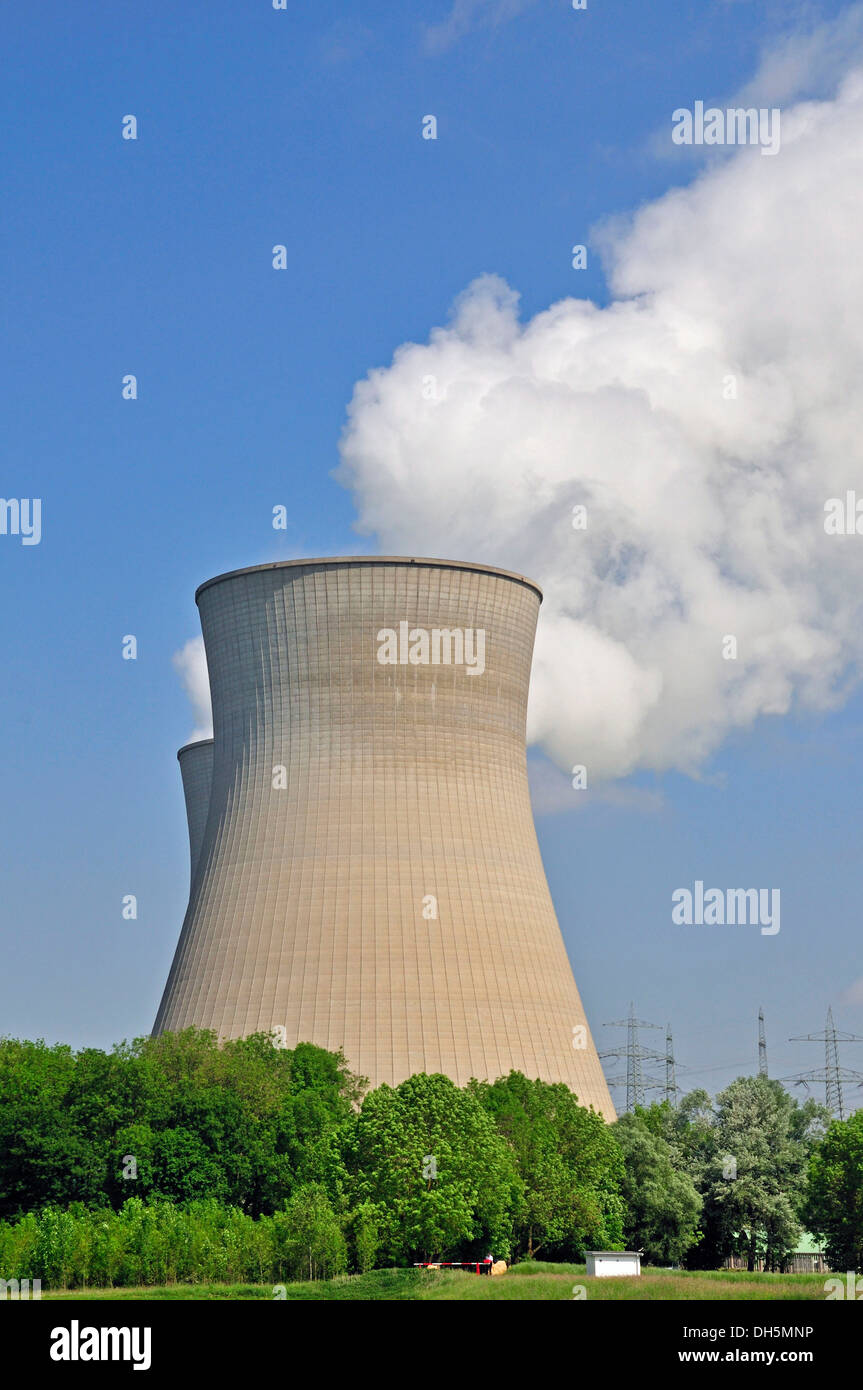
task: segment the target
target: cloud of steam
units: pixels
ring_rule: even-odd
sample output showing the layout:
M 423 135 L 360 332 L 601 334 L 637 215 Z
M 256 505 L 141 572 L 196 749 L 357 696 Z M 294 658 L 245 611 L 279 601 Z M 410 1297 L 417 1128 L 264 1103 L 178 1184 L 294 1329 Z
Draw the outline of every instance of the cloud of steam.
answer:
M 859 52 L 863 43 L 863 5 L 855 3 L 845 7 L 830 19 L 815 25 L 802 32 L 794 30 L 774 39 L 765 50 L 755 77 L 738 92 L 731 105 L 769 106 L 832 90 L 850 66 L 849 56 Z M 778 12 L 786 18 L 786 0 L 781 0 Z
M 426 344 L 406 344 L 355 388 L 341 448 L 340 479 L 353 489 L 362 533 L 374 535 L 383 551 L 476 560 L 519 570 L 545 587 L 531 698 L 529 734 L 561 768 L 584 762 L 591 777 L 615 778 L 641 769 L 697 771 L 729 732 L 796 707 L 820 711 L 835 706 L 859 677 L 863 642 L 860 608 L 863 536 L 827 536 L 823 504 L 855 487 L 863 498 L 863 73 L 847 76 L 835 99 L 782 110 L 782 149 L 774 159 L 744 148 L 598 236 L 613 297 L 607 308 L 569 298 L 521 323 L 516 292 L 496 276 L 482 276 L 464 291 L 447 327 L 433 329 Z M 587 507 L 587 530 L 572 529 L 574 506 Z M 737 638 L 737 660 L 722 659 L 723 638 Z
M 172 658 L 173 665 L 178 672 L 194 713 L 195 727 L 189 737 L 189 742 L 212 737 L 212 717 L 207 664 L 203 638 L 199 636 L 188 641 Z

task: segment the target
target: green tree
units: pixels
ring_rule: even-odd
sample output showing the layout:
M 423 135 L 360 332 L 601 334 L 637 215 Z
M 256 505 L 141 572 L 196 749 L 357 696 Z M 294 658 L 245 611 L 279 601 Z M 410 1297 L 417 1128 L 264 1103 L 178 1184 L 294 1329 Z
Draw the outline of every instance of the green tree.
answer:
M 442 1075 L 416 1074 L 394 1088 L 383 1085 L 367 1095 L 360 1111 L 344 1128 L 338 1150 L 332 1153 L 328 1185 L 351 1209 L 370 1201 L 381 1215 L 380 1242 L 382 1261 L 393 1264 L 458 1257 L 480 1258 L 489 1252 L 509 1259 L 514 1215 L 523 1194 L 512 1153 L 475 1097 Z
M 366 1083 L 351 1074 L 343 1056 L 305 1043 L 291 1050 L 275 1049 L 267 1035 L 256 1035 L 219 1046 L 213 1032 L 191 1029 L 118 1045 L 110 1053 L 0 1039 L 0 1219 L 52 1204 L 62 1207 L 79 1200 L 92 1207 L 120 1207 L 129 1197 L 161 1197 L 178 1202 L 213 1196 L 255 1215 L 275 1211 L 296 1187 L 309 1180 L 318 1165 L 318 1151 L 352 1113 Z
M 353 1252 L 353 1267 L 360 1273 L 366 1273 L 375 1267 L 380 1245 L 380 1232 L 383 1221 L 383 1215 L 373 1203 L 366 1201 L 361 1203 L 350 1213 L 349 1226 Z
M 280 1234 L 280 1241 L 288 1275 L 301 1280 L 326 1279 L 344 1272 L 347 1266 L 347 1247 L 340 1225 L 323 1187 L 318 1184 L 308 1184 L 300 1187 L 286 1203 L 283 1211 L 275 1215 L 274 1222 Z
M 532 1258 L 541 1251 L 563 1259 L 582 1258 L 585 1248 L 620 1248 L 623 1240 L 623 1205 L 619 1191 L 624 1172 L 622 1154 L 610 1128 L 597 1113 L 578 1104 L 577 1098 L 565 1084 L 531 1080 L 515 1071 L 493 1083 L 472 1081 L 468 1088 L 495 1122 L 498 1131 L 512 1150 L 525 1193 L 516 1210 L 514 1255 Z
M 715 1116 L 717 1147 L 706 1174 L 705 1203 L 711 1210 L 721 1253 L 745 1253 L 749 1270 L 754 1269 L 757 1259 L 763 1254 L 767 1268 L 779 1269 L 793 1250 L 800 1233 L 799 1214 L 809 1156 L 821 1133 L 823 1109 L 810 1100 L 802 1108 L 785 1091 L 779 1082 L 760 1077 L 739 1077 L 717 1097 Z
M 684 1258 L 689 1267 L 714 1268 L 720 1264 L 728 1248 L 725 1226 L 725 1215 L 707 1199 L 717 1171 L 722 1172 L 722 1164 L 717 1162 L 719 1139 L 712 1099 L 707 1091 L 699 1088 L 683 1096 L 678 1106 L 672 1106 L 668 1099 L 643 1107 L 636 1107 L 635 1114 L 642 1119 L 652 1133 L 668 1144 L 670 1160 L 674 1171 L 689 1178 L 702 1200 L 700 1227 L 697 1242 L 692 1245 Z
M 858 1110 L 846 1121 L 834 1121 L 810 1159 L 802 1215 L 812 1231 L 824 1240 L 828 1262 L 834 1270 L 863 1270 L 863 1110 Z
M 808 1159 L 823 1130 L 827 1112 L 810 1098 L 801 1105 L 777 1083 L 760 1077 L 741 1077 L 712 1102 L 707 1092 L 699 1089 L 684 1097 L 677 1108 L 665 1101 L 635 1110 L 650 1132 L 667 1143 L 673 1171 L 690 1179 L 703 1200 L 699 1242 L 691 1247 L 685 1258 L 690 1267 L 716 1268 L 727 1255 L 744 1252 L 751 1267 L 762 1254 L 769 1268 L 782 1268 L 799 1234 L 798 1212 Z
M 687 1173 L 697 1188 L 701 1186 L 715 1157 L 718 1141 L 712 1100 L 706 1089 L 696 1089 L 682 1097 L 679 1105 L 673 1106 L 667 1099 L 644 1107 L 636 1106 L 635 1113 L 651 1131 L 668 1144 L 672 1165 L 677 1172 Z
M 670 1144 L 650 1128 L 641 1114 L 621 1115 L 613 1131 L 624 1155 L 625 1169 L 622 1192 L 627 1213 L 623 1230 L 628 1248 L 643 1249 L 648 1263 L 679 1263 L 699 1238 L 699 1223 L 703 1203 L 690 1177 L 684 1172 L 674 1170 Z

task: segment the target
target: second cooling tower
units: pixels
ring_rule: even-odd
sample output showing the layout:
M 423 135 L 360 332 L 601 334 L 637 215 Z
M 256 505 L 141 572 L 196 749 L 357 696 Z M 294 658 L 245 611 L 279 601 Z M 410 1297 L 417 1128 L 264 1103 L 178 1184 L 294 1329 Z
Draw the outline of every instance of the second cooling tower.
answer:
M 177 756 L 180 765 L 186 810 L 190 852 L 190 889 L 193 884 L 205 832 L 211 794 L 213 754 L 213 739 L 206 739 L 187 744 L 178 751 Z
M 551 903 L 534 830 L 526 774 L 525 721 L 531 659 L 541 593 L 521 576 L 483 566 L 432 560 L 362 557 L 263 565 L 218 576 L 197 592 L 208 662 L 214 717 L 212 792 L 190 902 L 154 1032 L 197 1025 L 229 1038 L 282 1027 L 289 1047 L 301 1040 L 344 1051 L 351 1068 L 377 1083 L 396 1083 L 415 1072 L 443 1072 L 459 1083 L 517 1071 L 565 1084 L 612 1120 L 614 1112 Z

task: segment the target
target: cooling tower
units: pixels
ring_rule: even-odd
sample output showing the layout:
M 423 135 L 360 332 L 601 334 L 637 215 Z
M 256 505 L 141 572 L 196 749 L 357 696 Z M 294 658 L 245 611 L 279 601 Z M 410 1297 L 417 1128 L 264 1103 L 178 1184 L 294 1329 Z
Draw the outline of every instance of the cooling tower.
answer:
M 354 557 L 261 565 L 218 576 L 197 590 L 213 701 L 214 759 L 209 811 L 189 906 L 153 1032 L 195 1025 L 229 1038 L 282 1027 L 288 1047 L 302 1040 L 344 1052 L 352 1068 L 376 1084 L 396 1084 L 414 1072 L 443 1072 L 459 1083 L 518 1071 L 565 1084 L 612 1120 L 614 1112 L 551 902 L 533 825 L 526 771 L 525 724 L 530 667 L 541 593 L 534 583 L 502 570 L 460 562 L 384 557 Z
M 211 792 L 213 757 L 213 739 L 208 739 L 187 744 L 178 751 L 177 756 L 180 766 L 186 809 L 190 851 L 190 890 L 193 883 L 205 831 Z

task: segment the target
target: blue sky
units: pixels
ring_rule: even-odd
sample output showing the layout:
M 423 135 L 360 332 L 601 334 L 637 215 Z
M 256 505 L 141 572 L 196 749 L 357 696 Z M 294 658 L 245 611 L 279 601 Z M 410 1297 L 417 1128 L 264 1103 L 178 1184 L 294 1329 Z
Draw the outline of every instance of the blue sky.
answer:
M 198 629 L 193 589 L 211 574 L 271 559 L 377 550 L 375 535 L 357 535 L 355 496 L 332 477 L 353 385 L 407 341 L 423 342 L 475 276 L 494 272 L 520 291 L 524 319 L 572 293 L 606 304 L 610 296 L 598 255 L 575 284 L 568 249 L 609 216 L 629 212 L 696 176 L 694 162 L 663 157 L 656 143 L 674 108 L 740 91 L 789 33 L 805 34 L 842 14 L 842 5 L 590 2 L 583 13 L 564 3 L 365 5 L 236 3 L 4 5 L 0 36 L 7 60 L 0 101 L 6 151 L 2 237 L 4 496 L 41 497 L 43 536 L 38 547 L 1 535 L 0 914 L 5 965 L 0 982 L 0 1033 L 103 1046 L 150 1029 L 182 920 L 189 874 L 177 752 L 193 721 L 171 657 Z M 717 1088 L 756 1063 L 756 1012 L 763 1003 L 774 1075 L 824 1065 L 820 1047 L 786 1043 L 789 1035 L 820 1030 L 831 1002 L 840 1028 L 863 1032 L 858 926 L 863 705 L 856 687 L 835 711 L 793 711 L 732 730 L 694 776 L 643 769 L 582 809 L 539 815 L 537 829 L 553 894 L 598 1047 L 621 1036 L 599 1026 L 636 1003 L 639 1016 L 673 1025 L 683 1084 Z M 694 881 L 782 887 L 782 931 L 775 939 L 748 928 L 682 933 L 670 920 L 670 890 Z M 273 505 L 288 506 L 288 532 L 271 530 Z M 121 919 L 123 894 L 139 897 L 138 921 Z M 288 272 L 272 270 L 271 246 L 287 246 Z M 120 659 L 125 633 L 138 637 L 138 661 Z M 420 138 L 424 114 L 437 114 L 438 140 Z M 124 374 L 137 375 L 138 400 L 121 399 Z M 125 114 L 137 116 L 138 140 L 120 138 Z M 863 1067 L 863 1046 L 847 1046 L 844 1065 Z M 411 550 L 428 554 L 420 525 Z

